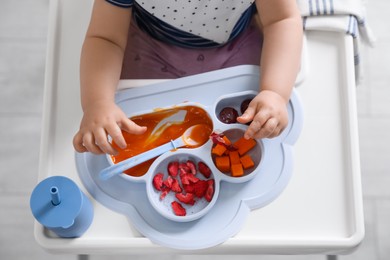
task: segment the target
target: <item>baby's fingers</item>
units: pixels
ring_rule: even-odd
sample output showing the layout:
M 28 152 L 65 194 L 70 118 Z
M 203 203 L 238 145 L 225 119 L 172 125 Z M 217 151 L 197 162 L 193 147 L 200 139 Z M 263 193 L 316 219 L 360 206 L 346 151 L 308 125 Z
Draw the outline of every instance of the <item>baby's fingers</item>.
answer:
M 86 147 L 83 144 L 83 135 L 79 132 L 74 136 L 73 141 L 73 143 L 74 147 L 77 152 L 82 153 L 87 151 Z
M 122 133 L 122 129 L 127 132 L 129 133 L 136 134 L 141 134 L 145 132 L 146 128 L 147 127 L 142 127 L 136 124 L 132 121 L 126 118 L 117 124 L 114 124 L 107 126 L 107 131 L 108 133 L 111 137 L 113 141 L 117 144 L 119 148 L 124 149 L 128 146 L 127 145 L 125 138 L 124 138 Z M 106 153 L 115 154 L 118 152 L 108 143 L 109 145 L 104 150 Z
M 112 124 L 114 125 L 107 126 L 107 131 L 108 133 L 111 137 L 114 142 L 122 149 L 126 148 L 127 146 L 127 144 L 123 136 L 121 129 L 118 124 Z
M 92 133 L 89 132 L 84 134 L 82 139 L 83 141 L 83 145 L 88 151 L 93 153 L 96 154 L 102 154 L 103 152 L 97 144 L 96 145 L 95 139 Z
M 268 138 L 277 136 L 280 132 L 280 130 L 278 127 L 278 120 L 275 118 L 269 118 L 261 127 L 258 132 L 254 134 L 254 138 Z
M 117 150 L 114 149 L 110 143 L 107 138 L 107 135 L 105 130 L 101 128 L 99 128 L 94 132 L 95 144 L 97 146 L 105 153 L 115 155 L 117 154 Z M 108 128 L 107 131 L 109 132 Z
M 246 110 L 241 116 L 237 117 L 237 121 L 240 123 L 245 124 L 253 120 L 254 116 L 255 116 L 256 110 L 254 106 L 249 106 Z
M 129 119 L 125 118 L 127 119 L 121 121 L 119 124 L 120 127 L 125 131 L 132 134 L 143 134 L 146 130 L 147 128 L 144 126 L 140 126 L 135 123 Z
M 244 135 L 244 137 L 248 139 L 251 138 L 261 138 L 265 137 L 269 135 L 268 131 L 270 131 L 273 126 L 273 122 L 271 121 L 269 125 L 267 127 L 267 121 L 271 119 L 270 113 L 266 110 L 261 110 L 256 114 Z

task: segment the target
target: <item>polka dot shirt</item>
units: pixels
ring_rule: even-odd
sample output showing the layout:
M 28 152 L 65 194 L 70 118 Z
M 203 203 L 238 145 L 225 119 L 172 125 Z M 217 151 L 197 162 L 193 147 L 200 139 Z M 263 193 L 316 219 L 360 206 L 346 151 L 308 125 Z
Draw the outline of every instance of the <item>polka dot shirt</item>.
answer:
M 153 34 L 168 34 L 167 38 L 171 37 L 176 38 L 185 37 L 183 38 L 191 37 L 195 39 L 201 38 L 219 45 L 224 44 L 232 38 L 232 34 L 237 34 L 237 30 L 243 30 L 246 26 L 253 12 L 247 12 L 253 6 L 254 0 L 134 0 L 106 0 L 112 3 L 124 7 L 131 6 L 135 7 L 136 16 L 145 29 Z M 246 19 L 242 20 L 244 15 Z

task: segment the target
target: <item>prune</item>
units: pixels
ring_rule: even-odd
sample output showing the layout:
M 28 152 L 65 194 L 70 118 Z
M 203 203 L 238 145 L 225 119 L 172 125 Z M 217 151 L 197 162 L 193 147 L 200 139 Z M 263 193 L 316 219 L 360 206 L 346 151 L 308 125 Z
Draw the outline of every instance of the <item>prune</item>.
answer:
M 219 114 L 219 119 L 224 123 L 228 124 L 235 123 L 237 122 L 238 112 L 234 108 L 230 107 L 226 107 L 222 109 Z
M 241 103 L 240 110 L 242 114 L 245 112 L 248 107 L 250 102 L 251 102 L 251 99 L 247 99 L 245 100 Z

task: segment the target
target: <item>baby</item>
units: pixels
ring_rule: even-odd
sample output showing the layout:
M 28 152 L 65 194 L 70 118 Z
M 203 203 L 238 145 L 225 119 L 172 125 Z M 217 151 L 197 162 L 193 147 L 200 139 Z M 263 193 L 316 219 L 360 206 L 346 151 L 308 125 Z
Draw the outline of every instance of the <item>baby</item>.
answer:
M 241 123 L 251 122 L 245 133 L 245 138 L 270 138 L 278 136 L 288 124 L 287 104 L 300 66 L 303 31 L 301 17 L 295 0 L 124 0 L 95 0 L 91 18 L 82 50 L 80 74 L 81 82 L 81 102 L 84 115 L 79 130 L 72 141 L 77 152 L 88 151 L 97 154 L 105 153 L 114 154 L 118 153 L 107 140 L 108 134 L 121 149 L 127 146 L 121 130 L 136 134 L 145 133 L 146 127 L 138 125 L 131 121 L 115 103 L 114 97 L 119 79 L 123 78 L 140 79 L 151 79 L 176 78 L 242 64 L 250 64 L 259 65 L 261 76 L 258 95 L 252 100 L 244 114 L 237 119 Z

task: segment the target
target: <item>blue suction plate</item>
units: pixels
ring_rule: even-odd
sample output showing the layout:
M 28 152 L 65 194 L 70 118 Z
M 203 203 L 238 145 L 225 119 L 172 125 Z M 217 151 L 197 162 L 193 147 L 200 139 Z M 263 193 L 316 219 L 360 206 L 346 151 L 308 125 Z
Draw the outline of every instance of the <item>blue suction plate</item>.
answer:
M 97 175 L 102 170 L 110 165 L 105 155 L 94 155 L 90 153 L 76 153 L 76 164 L 80 178 L 87 189 L 95 199 L 107 207 L 128 217 L 138 231 L 155 243 L 175 249 L 190 250 L 208 248 L 222 243 L 237 233 L 242 227 L 251 211 L 267 205 L 280 195 L 288 183 L 293 171 L 293 145 L 297 140 L 303 124 L 301 103 L 294 90 L 288 105 L 289 125 L 280 136 L 272 139 L 265 139 L 261 140 L 267 153 L 263 155 L 261 165 L 253 178 L 245 182 L 239 183 L 224 181 L 220 182 L 218 199 L 207 214 L 196 220 L 188 222 L 180 222 L 169 220 L 157 212 L 150 202 L 147 191 L 147 183 L 130 181 L 121 174 L 103 182 Z M 162 108 L 176 105 L 187 101 L 201 104 L 206 109 L 213 121 L 214 129 L 224 131 L 237 127 L 237 124 L 224 124 L 217 119 L 216 112 L 221 105 L 229 104 L 250 94 L 255 96 L 259 87 L 259 67 L 244 65 L 174 80 L 148 86 L 123 90 L 118 92 L 116 98 L 117 103 L 129 117 L 138 114 L 142 111 L 149 111 L 155 108 Z M 193 153 L 209 165 L 213 165 L 210 153 L 211 144 L 207 144 L 202 147 L 191 150 L 186 150 L 187 153 Z M 166 158 L 181 153 L 175 152 L 170 152 L 160 155 L 148 170 L 153 172 Z M 213 171 L 218 171 L 214 166 Z

